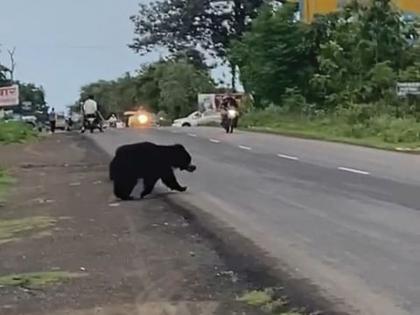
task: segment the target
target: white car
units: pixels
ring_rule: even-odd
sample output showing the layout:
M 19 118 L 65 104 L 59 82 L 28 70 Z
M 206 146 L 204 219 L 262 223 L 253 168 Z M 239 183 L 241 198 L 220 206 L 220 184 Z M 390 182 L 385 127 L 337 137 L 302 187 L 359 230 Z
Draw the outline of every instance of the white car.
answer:
M 212 111 L 207 111 L 202 113 L 198 111 L 197 111 L 184 118 L 177 119 L 173 122 L 172 126 L 177 127 L 193 127 L 202 125 L 213 124 L 220 124 L 221 122 L 221 118 L 220 113 Z

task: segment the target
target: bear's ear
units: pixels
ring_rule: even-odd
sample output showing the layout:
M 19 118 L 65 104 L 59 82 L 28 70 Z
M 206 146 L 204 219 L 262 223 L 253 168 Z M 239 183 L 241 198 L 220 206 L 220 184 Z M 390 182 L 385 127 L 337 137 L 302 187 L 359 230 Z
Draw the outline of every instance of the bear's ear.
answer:
M 174 147 L 174 148 L 179 149 L 185 149 L 183 145 L 179 144 L 175 144 Z

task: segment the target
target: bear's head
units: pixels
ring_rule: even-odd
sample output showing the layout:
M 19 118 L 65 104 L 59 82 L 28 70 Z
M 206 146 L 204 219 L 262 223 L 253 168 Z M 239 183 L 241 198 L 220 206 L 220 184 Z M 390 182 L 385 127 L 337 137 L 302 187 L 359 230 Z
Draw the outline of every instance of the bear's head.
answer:
M 179 144 L 176 144 L 172 146 L 173 151 L 173 155 L 171 156 L 172 162 L 172 167 L 177 168 L 181 170 L 185 170 L 189 172 L 193 172 L 196 170 L 196 166 L 192 164 L 191 163 L 192 159 L 190 154 L 187 151 L 184 146 Z

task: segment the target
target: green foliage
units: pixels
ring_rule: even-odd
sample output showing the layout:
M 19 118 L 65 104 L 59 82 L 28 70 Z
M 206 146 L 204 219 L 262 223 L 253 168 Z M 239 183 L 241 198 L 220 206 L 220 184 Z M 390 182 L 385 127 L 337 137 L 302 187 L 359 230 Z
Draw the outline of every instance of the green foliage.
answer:
M 45 98 L 45 92 L 43 88 L 32 83 L 19 83 L 20 102 L 30 102 L 33 104 L 29 110 L 30 113 L 35 113 L 37 112 L 42 115 L 42 114 L 46 115 L 48 110 L 47 104 Z
M 69 280 L 84 277 L 88 274 L 77 273 L 73 273 L 61 271 L 55 271 L 53 272 L 38 272 L 19 274 L 0 276 L 0 287 L 8 286 L 12 287 L 37 288 L 41 288 L 50 285 L 55 285 Z
M 324 16 L 318 16 L 312 24 L 305 26 L 294 20 L 294 6 L 284 5 L 279 11 L 273 11 L 270 7 L 260 11 L 260 15 L 253 22 L 250 31 L 246 32 L 240 41 L 233 42 L 229 57 L 239 65 L 241 78 L 247 91 L 252 93 L 258 100 L 259 105 L 273 104 L 290 107 L 293 99 L 297 101 L 297 107 L 312 107 L 316 103 L 316 108 L 331 112 L 346 104 L 369 103 L 384 103 L 394 106 L 400 102 L 395 99 L 395 84 L 397 80 L 419 81 L 420 47 L 413 44 L 413 40 L 419 37 L 416 28 L 417 22 L 404 22 L 399 12 L 394 11 L 390 0 L 376 0 L 365 6 L 354 1 L 342 11 Z M 295 91 L 293 97 L 289 96 L 291 90 Z
M 154 1 L 148 4 L 140 4 L 138 13 L 130 18 L 135 25 L 135 38 L 130 46 L 135 52 L 146 53 L 157 47 L 164 47 L 173 52 L 183 50 L 187 48 L 202 47 L 210 53 L 223 58 L 231 40 L 239 38 L 247 28 L 251 20 L 256 16 L 258 8 L 263 4 L 263 0 L 224 0 L 216 2 L 209 0 L 163 0 L 161 1 Z
M 172 118 L 187 114 L 194 110 L 196 103 L 198 93 L 212 92 L 215 88 L 212 80 L 207 71 L 198 68 L 188 59 L 183 59 L 178 56 L 166 61 L 160 61 L 142 68 L 136 76 L 127 75 L 114 81 L 101 81 L 90 84 L 82 88 L 81 99 L 90 94 L 94 95 L 100 106 L 101 111 L 106 115 L 112 112 L 120 112 L 136 109 L 141 106 L 154 112 L 164 111 Z
M 177 117 L 186 115 L 192 112 L 197 101 L 197 97 L 198 93 L 202 93 L 211 92 L 214 86 L 209 76 L 204 72 L 197 70 L 191 65 L 185 62 L 171 62 L 162 66 L 162 75 L 159 81 L 160 96 L 159 105 L 160 109 L 164 110 L 172 117 Z
M 341 107 L 333 113 L 327 114 L 323 113 L 311 116 L 307 116 L 300 114 L 293 114 L 284 109 L 277 107 L 271 107 L 264 110 L 255 111 L 245 115 L 240 123 L 242 127 L 252 130 L 256 130 L 282 134 L 328 140 L 347 142 L 383 148 L 396 148 L 396 146 L 404 146 L 416 148 L 420 147 L 420 125 L 413 116 L 408 116 L 397 118 L 392 113 L 392 108 L 387 108 L 379 105 L 373 106 L 370 104 L 355 104 L 345 107 Z
M 233 43 L 231 51 L 231 60 L 239 66 L 242 81 L 247 89 L 258 97 L 262 97 L 273 103 L 281 103 L 282 98 L 287 88 L 292 88 L 296 86 L 301 87 L 307 71 L 308 65 L 306 61 L 308 57 L 307 47 L 303 39 L 305 35 L 305 28 L 301 23 L 294 21 L 295 13 L 295 6 L 290 5 L 286 5 L 279 10 L 274 12 L 271 7 L 264 8 L 253 23 L 251 31 L 245 34 L 241 40 Z
M 34 138 L 37 136 L 37 133 L 27 124 L 19 122 L 0 122 L 0 144 L 21 143 Z

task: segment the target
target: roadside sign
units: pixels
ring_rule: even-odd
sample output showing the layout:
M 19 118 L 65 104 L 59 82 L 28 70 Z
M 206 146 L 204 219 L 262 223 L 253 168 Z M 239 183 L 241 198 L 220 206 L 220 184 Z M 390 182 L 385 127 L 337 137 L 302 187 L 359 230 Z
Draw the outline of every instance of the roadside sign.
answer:
M 0 87 L 0 107 L 7 107 L 19 105 L 19 85 L 15 84 L 13 85 L 12 85 Z
M 32 106 L 32 102 L 30 101 L 25 101 L 23 102 L 22 103 L 22 109 L 26 111 L 27 111 L 31 110 Z
M 17 85 L 12 85 L 10 86 L 0 87 L 0 107 L 4 107 L 15 106 L 19 105 L 19 86 Z
M 406 82 L 407 83 L 397 83 L 397 95 L 399 96 L 416 95 L 420 95 L 420 82 L 414 82 L 410 83 Z

